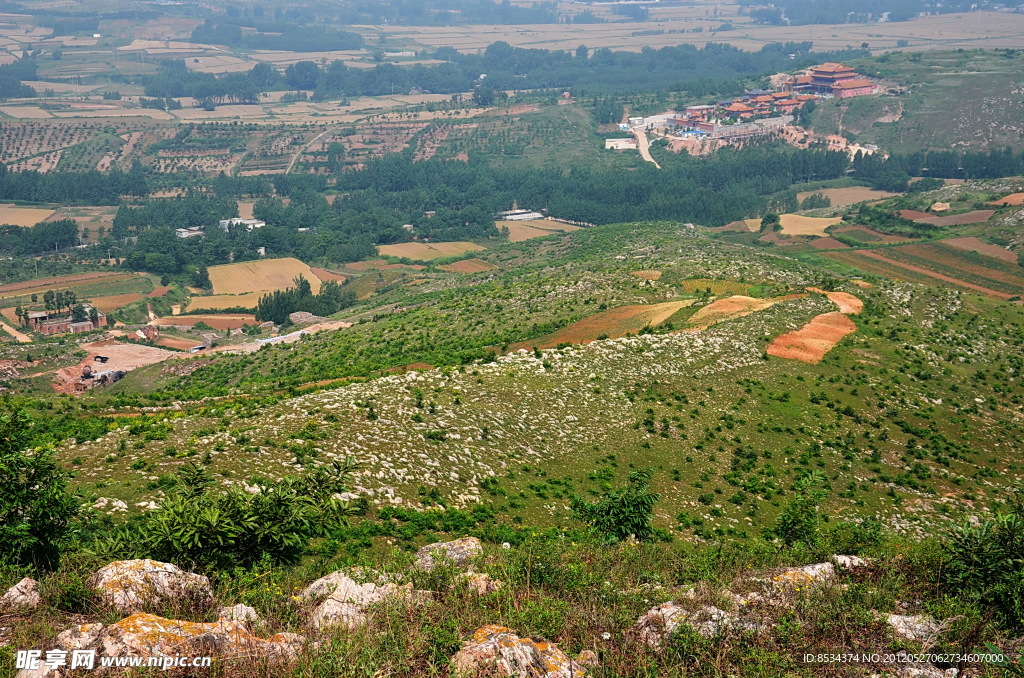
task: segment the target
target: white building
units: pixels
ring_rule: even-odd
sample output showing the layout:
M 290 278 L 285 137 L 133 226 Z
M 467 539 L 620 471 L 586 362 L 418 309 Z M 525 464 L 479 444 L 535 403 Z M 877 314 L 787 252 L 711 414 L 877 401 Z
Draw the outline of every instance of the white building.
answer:
M 203 237 L 204 233 L 202 227 L 192 227 L 188 228 L 181 228 L 175 229 L 176 238 L 186 239 L 196 237 Z
M 255 229 L 261 228 L 266 225 L 265 221 L 254 219 L 230 218 L 232 219 L 220 220 L 219 223 L 219 227 L 223 230 L 227 231 L 230 227 L 245 226 L 246 230 L 250 232 Z

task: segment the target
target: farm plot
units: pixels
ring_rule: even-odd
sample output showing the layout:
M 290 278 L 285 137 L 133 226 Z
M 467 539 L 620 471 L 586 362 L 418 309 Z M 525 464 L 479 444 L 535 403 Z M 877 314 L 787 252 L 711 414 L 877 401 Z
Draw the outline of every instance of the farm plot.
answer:
M 204 310 L 218 310 L 238 308 L 255 309 L 263 292 L 253 292 L 236 295 L 213 295 L 192 297 L 186 307 L 186 312 L 192 312 Z
M 717 300 L 700 309 L 690 318 L 689 322 L 692 327 L 698 329 L 705 329 L 713 325 L 726 320 L 742 317 L 761 310 L 768 308 L 782 300 L 794 297 L 782 297 L 762 299 L 738 295 Z
M 1021 294 L 1024 290 L 1024 272 L 1017 266 L 982 254 L 960 250 L 946 246 L 940 243 L 923 243 L 898 247 L 889 249 L 886 253 L 889 258 L 905 264 L 924 268 L 932 272 L 960 280 L 965 283 L 986 288 L 1010 295 Z
M 811 217 L 792 214 L 784 214 L 780 216 L 781 232 L 784 235 L 809 236 L 825 237 L 827 235 L 825 229 L 842 221 L 842 217 Z
M 630 305 L 607 310 L 580 320 L 544 337 L 514 345 L 511 349 L 516 350 L 523 348 L 552 348 L 564 343 L 579 344 L 605 338 L 613 339 L 622 337 L 629 333 L 636 333 L 648 326 L 655 327 L 664 322 L 679 310 L 693 304 L 695 300 L 690 299 L 678 301 L 647 305 Z
M 235 329 L 240 328 L 244 325 L 257 325 L 258 323 L 254 315 L 248 314 L 221 314 L 216 315 L 187 315 L 157 318 L 151 323 L 160 326 L 193 326 L 200 323 L 204 323 L 216 330 Z
M 542 237 L 555 233 L 579 230 L 579 226 L 572 225 L 546 219 L 538 219 L 529 221 L 500 220 L 495 222 L 497 229 L 508 228 L 509 233 L 508 238 L 510 242 L 519 242 L 533 238 Z
M 818 315 L 798 330 L 778 336 L 767 348 L 768 355 L 789 359 L 793 359 L 812 364 L 817 364 L 844 337 L 856 330 L 856 325 L 843 313 L 838 311 Z
M 737 281 L 702 278 L 691 278 L 682 280 L 678 283 L 686 292 L 691 293 L 706 291 L 713 295 L 721 295 L 725 294 L 736 295 L 744 295 L 748 293 L 750 289 L 750 284 Z
M 89 303 L 101 312 L 106 313 L 112 312 L 128 304 L 143 299 L 144 295 L 140 293 L 128 293 L 126 294 L 95 297 L 91 299 Z
M 47 208 L 23 207 L 10 204 L 2 204 L 0 207 L 0 224 L 5 224 L 25 227 L 29 227 L 47 219 L 54 214 L 54 210 Z
M 995 288 L 1009 289 L 1004 283 L 972 274 L 962 269 L 944 265 L 920 257 L 915 260 L 910 254 L 898 252 L 898 248 L 889 248 L 884 254 L 876 250 L 859 250 L 852 252 L 827 252 L 825 256 L 856 267 L 864 271 L 893 279 L 932 285 L 939 283 L 943 283 L 970 290 L 998 299 L 1008 299 L 1019 292 L 1012 294 Z
M 470 251 L 480 251 L 486 248 L 471 242 L 461 241 L 452 242 L 422 243 L 416 242 L 379 246 L 378 250 L 384 255 L 423 261 L 429 261 L 437 258 L 449 256 L 457 256 Z
M 1016 264 L 1018 259 L 1016 253 L 993 244 L 987 243 L 975 237 L 964 237 L 960 238 L 953 238 L 940 241 L 944 245 L 967 251 L 971 251 L 1006 262 L 1010 264 Z
M 641 270 L 629 272 L 631 273 L 629 274 L 647 281 L 656 281 L 660 279 L 662 275 L 662 272 L 658 270 Z
M 872 244 L 881 244 L 905 242 L 909 242 L 909 239 L 897 236 L 880 233 L 865 227 L 857 226 L 835 229 L 832 234 L 842 234 L 862 242 Z
M 473 258 L 455 262 L 452 264 L 438 267 L 446 271 L 458 273 L 469 274 L 485 272 L 497 269 L 497 267 L 489 262 L 478 258 Z
M 265 259 L 209 267 L 209 275 L 215 295 L 276 291 L 293 287 L 295 278 L 302 275 L 310 282 L 313 292 L 318 293 L 322 282 L 312 271 L 310 266 L 293 257 L 280 259 Z
M 0 286 L 0 300 L 26 298 L 33 294 L 41 295 L 50 290 L 74 290 L 79 298 L 86 299 L 96 296 L 104 296 L 149 290 L 152 283 L 144 276 L 133 273 L 116 273 L 95 272 L 37 279 Z
M 975 210 L 966 213 L 941 217 L 932 215 L 928 215 L 924 217 L 903 217 L 910 218 L 917 223 L 928 224 L 941 227 L 946 226 L 964 225 L 985 223 L 995 214 L 995 210 Z M 905 213 L 912 211 L 909 210 L 903 210 L 901 216 Z
M 797 194 L 797 200 L 802 201 L 814 194 L 821 193 L 830 199 L 832 206 L 842 206 L 854 204 L 861 202 L 880 200 L 894 196 L 898 194 L 862 186 L 821 189 L 814 191 L 805 191 Z
M 345 268 L 359 272 L 364 272 L 370 270 L 423 270 L 425 267 L 421 265 L 409 264 L 390 264 L 387 260 L 380 259 L 357 262 L 346 264 Z
M 1004 206 L 1017 206 L 1024 205 L 1024 193 L 1013 193 L 996 200 L 991 201 L 989 204 Z

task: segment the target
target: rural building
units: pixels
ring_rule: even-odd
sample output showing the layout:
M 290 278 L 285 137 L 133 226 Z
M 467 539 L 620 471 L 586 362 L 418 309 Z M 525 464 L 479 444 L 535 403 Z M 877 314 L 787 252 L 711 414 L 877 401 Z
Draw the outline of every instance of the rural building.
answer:
M 605 150 L 635 150 L 638 148 L 636 139 L 630 138 L 616 138 L 612 139 L 605 139 Z
M 812 68 L 809 74 L 796 77 L 785 87 L 792 92 L 807 93 L 815 93 L 823 95 L 830 95 L 836 98 L 846 98 L 877 93 L 877 85 L 866 79 L 852 68 L 842 64 L 829 62 Z
M 205 235 L 203 229 L 200 227 L 192 227 L 190 228 L 181 228 L 175 229 L 175 234 L 177 238 L 184 239 L 196 237 L 202 237 Z
M 227 231 L 231 227 L 243 226 L 250 232 L 255 229 L 261 228 L 267 224 L 263 220 L 254 219 L 231 218 L 229 219 L 219 221 L 219 227 L 223 230 Z
M 848 98 L 857 96 L 868 95 L 877 93 L 877 85 L 865 79 L 858 78 L 844 81 L 836 85 L 833 89 L 833 96 L 836 98 Z
M 61 311 L 38 311 L 29 313 L 27 326 L 31 329 L 45 335 L 51 335 L 69 333 L 80 333 L 92 331 L 107 325 L 107 315 L 96 310 L 97 321 L 95 325 L 90 318 L 94 310 L 91 305 L 82 304 L 88 319 L 81 321 L 74 321 L 70 313 L 65 314 Z
M 540 219 L 544 218 L 544 215 L 538 212 L 522 209 L 514 209 L 509 211 L 501 212 L 498 214 L 499 220 L 518 221 L 520 220 L 524 221 Z

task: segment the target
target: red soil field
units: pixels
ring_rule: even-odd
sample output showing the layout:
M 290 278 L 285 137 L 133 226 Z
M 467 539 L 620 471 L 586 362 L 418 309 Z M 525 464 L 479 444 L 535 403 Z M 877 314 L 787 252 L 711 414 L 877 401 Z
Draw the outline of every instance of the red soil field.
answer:
M 594 341 L 600 337 L 619 338 L 629 333 L 635 333 L 649 325 L 653 327 L 662 323 L 679 310 L 692 304 L 693 300 L 641 305 L 630 305 L 607 310 L 585 318 L 543 337 L 518 343 L 512 346 L 511 350 L 537 348 L 551 348 L 563 343 L 579 344 Z
M 1024 193 L 1013 193 L 996 200 L 991 201 L 989 204 L 1004 206 L 1017 206 L 1024 205 Z
M 163 286 L 158 286 L 148 293 L 147 292 L 146 297 L 151 298 L 164 297 L 169 291 L 171 287 Z
M 956 269 L 982 277 L 1013 285 L 1024 286 L 1024 270 L 1018 275 L 1002 271 L 971 260 L 965 257 L 958 256 L 955 252 L 950 252 L 936 243 L 921 243 L 923 244 L 905 246 L 897 249 L 906 253 L 932 261 L 943 266 Z M 999 265 L 992 261 L 993 266 Z
M 898 210 L 898 215 L 903 218 L 911 220 L 931 219 L 936 216 L 931 213 L 908 209 Z
M 203 345 L 199 342 L 180 338 L 170 337 L 162 337 L 155 343 L 159 346 L 184 350 L 188 350 L 188 349 L 198 345 Z
M 311 267 L 311 271 L 323 282 L 334 281 L 341 283 L 348 279 L 344 276 L 320 267 Z
M 438 267 L 443 270 L 457 273 L 470 274 L 490 271 L 498 268 L 487 261 L 477 258 L 473 258 L 452 263 L 452 264 Z
M 796 297 L 792 296 L 767 299 L 761 299 L 744 296 L 732 296 L 727 298 L 717 300 L 698 310 L 689 320 L 690 324 L 704 329 L 716 323 L 726 320 L 745 316 L 756 311 L 765 309 L 784 299 Z
M 844 249 L 849 248 L 849 246 L 831 237 L 822 238 L 816 239 L 810 242 L 810 246 L 816 249 L 822 250 L 825 249 Z
M 157 325 L 173 326 L 177 325 L 190 326 L 203 322 L 215 329 L 221 330 L 239 328 L 246 324 L 253 325 L 258 325 L 254 315 L 244 314 L 227 314 L 223 315 L 205 315 L 175 316 L 159 318 L 152 322 Z
M 0 294 L 41 287 L 64 287 L 87 280 L 106 279 L 113 278 L 119 280 L 132 278 L 136 274 L 99 272 L 86 273 L 37 279 L 0 285 Z
M 798 330 L 777 337 L 767 349 L 769 355 L 783 358 L 799 360 L 811 364 L 817 364 L 842 338 L 856 330 L 856 325 L 842 312 L 831 312 L 817 316 Z
M 840 312 L 844 314 L 859 314 L 863 309 L 863 302 L 860 298 L 848 293 L 842 292 L 827 292 L 819 288 L 813 287 L 808 287 L 807 291 L 825 294 L 828 299 L 839 307 Z
M 995 210 L 975 210 L 966 213 L 941 217 L 932 216 L 926 219 L 914 219 L 919 223 L 924 223 L 939 226 L 945 226 L 975 224 L 987 222 L 995 212 Z
M 631 275 L 638 277 L 645 280 L 656 281 L 660 279 L 662 272 L 655 270 L 642 270 L 631 272 Z
M 1001 260 L 1008 263 L 1013 264 L 1017 264 L 1017 255 L 1013 252 L 993 244 L 987 243 L 975 237 L 962 237 L 960 238 L 954 238 L 938 241 L 943 244 L 967 251 L 972 251 Z
M 962 287 L 977 291 L 987 296 L 1002 299 L 1009 299 L 1012 295 L 1003 293 L 981 286 L 969 283 L 920 267 L 892 260 L 885 257 L 875 252 L 866 250 L 858 250 L 857 254 L 872 258 L 884 263 L 889 266 L 895 268 L 898 276 L 898 269 L 904 269 L 918 273 Z
M 398 269 L 421 270 L 425 268 L 424 266 L 411 264 L 390 264 L 385 260 L 377 260 L 357 262 L 346 265 L 346 268 L 361 272 L 371 270 L 394 270 Z

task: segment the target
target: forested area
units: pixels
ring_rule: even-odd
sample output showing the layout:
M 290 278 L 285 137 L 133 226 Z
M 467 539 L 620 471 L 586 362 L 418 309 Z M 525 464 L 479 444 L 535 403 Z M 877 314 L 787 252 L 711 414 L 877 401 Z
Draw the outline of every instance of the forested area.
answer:
M 0 65 L 0 100 L 23 97 L 33 97 L 37 95 L 34 89 L 22 83 L 22 81 L 32 81 L 36 79 L 37 71 L 35 60 L 30 58 L 22 58 L 8 64 Z
M 1009 148 L 985 151 L 961 153 L 954 151 L 923 151 L 907 154 L 893 154 L 887 157 L 858 154 L 853 160 L 852 166 L 855 178 L 870 182 L 877 188 L 896 191 L 906 190 L 911 177 L 982 179 L 995 178 L 1024 174 L 1024 152 L 1016 153 Z
M 63 249 L 78 244 L 78 223 L 72 219 L 45 221 L 28 228 L 14 225 L 0 225 L 0 254 L 17 256 L 51 252 L 55 249 Z
M 54 171 L 43 173 L 34 170 L 15 172 L 8 171 L 5 165 L 0 164 L 0 200 L 13 200 L 43 202 L 56 202 L 70 204 L 117 205 L 122 195 L 146 196 L 149 190 L 144 170 L 137 163 L 128 173 L 115 168 L 108 172 L 93 170 L 82 172 Z
M 777 25 L 794 25 L 864 23 L 877 20 L 885 13 L 889 21 L 903 21 L 912 19 L 925 12 L 947 13 L 972 11 L 989 3 L 972 0 L 869 0 L 861 0 L 855 4 L 838 0 L 782 0 L 768 5 L 758 0 L 739 0 L 740 5 L 749 9 L 749 15 L 758 23 Z
M 304 311 L 320 316 L 328 316 L 352 305 L 355 300 L 355 294 L 350 290 L 345 290 L 335 281 L 324 282 L 318 294 L 312 292 L 310 282 L 300 275 L 294 280 L 295 286 L 286 290 L 277 290 L 260 298 L 255 313 L 257 320 L 264 321 L 270 320 L 281 326 L 288 322 L 290 313 Z
M 283 75 L 265 64 L 256 65 L 251 71 L 218 76 L 192 71 L 180 60 L 163 61 L 160 73 L 146 79 L 145 95 L 162 98 L 186 96 L 255 103 L 260 92 L 275 89 L 313 90 L 315 99 L 380 95 L 417 89 L 434 93 L 460 93 L 470 91 L 483 80 L 492 90 L 572 89 L 577 96 L 593 94 L 625 94 L 644 91 L 685 91 L 695 97 L 742 91 L 751 77 L 809 66 L 826 61 L 841 61 L 865 56 L 863 49 L 812 53 L 812 42 L 771 44 L 756 52 L 746 52 L 730 45 L 710 43 L 700 48 L 684 45 L 654 49 L 646 48 L 638 53 L 581 47 L 573 53 L 555 50 L 515 48 L 504 42 L 495 42 L 481 54 L 462 54 L 450 47 L 439 48 L 433 56 L 446 62 L 437 66 L 380 64 L 372 68 L 352 68 L 339 61 L 322 64 L 305 60 L 289 66 Z

